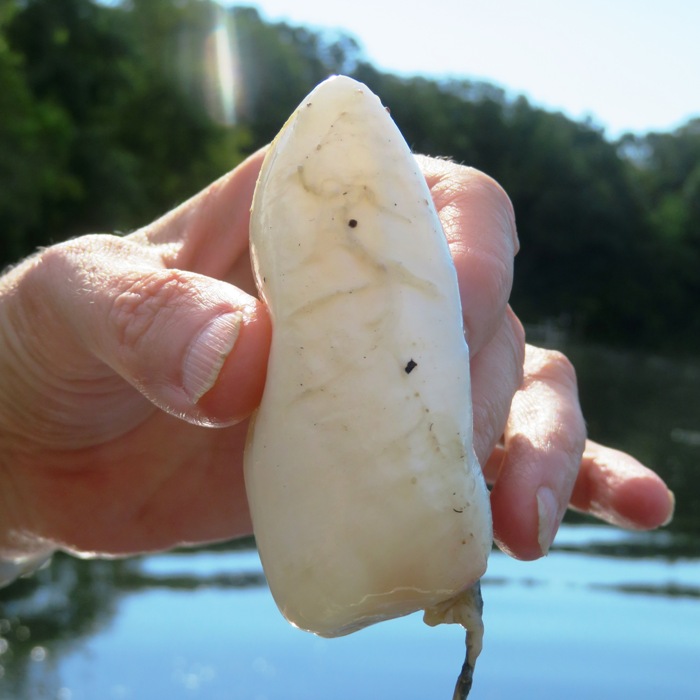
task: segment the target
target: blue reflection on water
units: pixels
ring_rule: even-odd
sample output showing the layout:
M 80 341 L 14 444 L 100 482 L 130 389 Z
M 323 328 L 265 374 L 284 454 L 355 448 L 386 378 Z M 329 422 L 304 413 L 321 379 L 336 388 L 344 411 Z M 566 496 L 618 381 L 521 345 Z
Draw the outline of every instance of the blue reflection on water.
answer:
M 233 588 L 205 583 L 223 574 L 260 574 L 261 566 L 254 550 L 152 556 L 143 560 L 142 571 L 154 576 L 195 575 L 206 584 L 194 590 L 144 589 L 121 598 L 112 622 L 54 664 L 70 700 L 101 698 L 186 698 L 266 700 L 285 698 L 449 698 L 463 656 L 463 633 L 455 627 L 426 628 L 419 614 L 382 624 L 341 639 L 325 640 L 291 628 L 280 616 L 265 585 Z M 620 558 L 582 553 L 585 548 L 633 544 L 645 536 L 606 527 L 563 527 L 551 556 L 534 563 L 517 562 L 495 551 L 484 583 L 486 638 L 471 699 L 551 698 L 611 700 L 669 697 L 679 700 L 697 698 L 696 669 L 700 654 L 700 561 L 670 560 L 659 557 Z
M 195 550 L 191 553 L 168 553 L 151 556 L 144 559 L 140 569 L 145 573 L 152 574 L 157 576 L 172 575 L 193 575 L 203 577 L 209 577 L 224 573 L 231 574 L 262 573 L 262 568 L 257 551 L 253 549 L 245 549 L 234 551 L 201 551 Z

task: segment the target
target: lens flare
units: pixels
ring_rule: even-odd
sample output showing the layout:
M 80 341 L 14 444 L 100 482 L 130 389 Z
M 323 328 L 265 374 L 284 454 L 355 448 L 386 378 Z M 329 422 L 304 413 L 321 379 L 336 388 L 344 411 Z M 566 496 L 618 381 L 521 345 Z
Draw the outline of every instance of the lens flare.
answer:
M 205 83 L 204 87 L 206 107 L 211 117 L 219 123 L 231 126 L 236 123 L 237 111 L 237 85 L 240 72 L 233 14 L 217 4 L 212 4 L 213 16 L 212 28 L 205 41 L 204 51 L 205 71 Z

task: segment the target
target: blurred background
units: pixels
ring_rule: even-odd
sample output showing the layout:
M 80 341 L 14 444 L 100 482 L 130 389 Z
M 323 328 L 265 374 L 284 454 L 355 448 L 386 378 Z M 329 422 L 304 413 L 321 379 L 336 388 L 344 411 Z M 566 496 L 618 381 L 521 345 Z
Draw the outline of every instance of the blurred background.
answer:
M 700 8 L 683 0 L 585 3 L 435 0 L 426 4 L 269 0 L 252 5 L 218 4 L 205 0 L 0 0 L 0 263 L 9 265 L 42 246 L 88 232 L 130 232 L 177 205 L 271 139 L 307 92 L 330 73 L 349 73 L 379 94 L 414 150 L 475 166 L 499 180 L 514 202 L 521 243 L 512 301 L 533 342 L 563 349 L 574 360 L 591 437 L 631 452 L 665 477 L 678 496 L 676 518 L 668 528 L 649 534 L 622 532 L 570 513 L 549 557 L 528 565 L 495 553 L 484 583 L 487 635 L 472 698 L 500 698 L 695 698 L 700 642 L 700 313 L 700 97 L 698 93 Z M 447 698 L 461 662 L 463 640 L 457 629 L 427 629 L 416 615 L 338 640 L 320 640 L 288 627 L 271 602 L 252 540 L 123 561 L 80 561 L 57 554 L 51 567 L 0 592 L 0 700 L 136 698 Z

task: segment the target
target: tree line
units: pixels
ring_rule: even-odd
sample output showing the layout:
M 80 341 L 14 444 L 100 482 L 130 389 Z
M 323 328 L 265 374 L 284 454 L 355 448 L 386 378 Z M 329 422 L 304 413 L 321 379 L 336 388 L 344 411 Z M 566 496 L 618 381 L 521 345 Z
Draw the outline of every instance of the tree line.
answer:
M 89 231 L 125 232 L 145 224 L 225 172 L 272 138 L 307 91 L 330 74 L 344 72 L 362 81 L 381 96 L 414 151 L 451 158 L 486 171 L 504 186 L 514 203 L 521 243 L 511 304 L 526 322 L 549 320 L 584 338 L 660 351 L 695 353 L 700 337 L 700 316 L 693 307 L 700 295 L 700 119 L 694 119 L 671 133 L 627 134 L 612 142 L 598 126 L 539 108 L 522 97 L 511 98 L 495 86 L 466 80 L 400 77 L 377 69 L 366 60 L 358 43 L 350 35 L 267 21 L 252 7 L 223 8 L 209 0 L 126 0 L 104 4 L 93 0 L 0 0 L 0 262 L 6 265 L 44 245 Z

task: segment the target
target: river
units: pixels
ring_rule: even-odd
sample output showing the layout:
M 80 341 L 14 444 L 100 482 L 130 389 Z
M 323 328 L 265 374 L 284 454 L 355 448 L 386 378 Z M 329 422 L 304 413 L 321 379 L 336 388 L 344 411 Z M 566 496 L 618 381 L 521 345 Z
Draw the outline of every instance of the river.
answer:
M 0 592 L 0 700 L 237 699 L 254 700 L 376 697 L 401 699 L 450 698 L 463 653 L 463 633 L 453 626 L 427 628 L 418 614 L 382 624 L 341 639 L 323 640 L 293 628 L 282 619 L 269 594 L 252 540 L 119 561 L 80 561 L 58 554 L 49 568 Z M 569 346 L 565 350 L 575 360 L 590 436 L 631 451 L 667 478 L 677 497 L 677 515 L 672 525 L 653 533 L 625 532 L 574 514 L 568 515 L 548 557 L 536 562 L 517 562 L 495 551 L 483 582 L 486 633 L 484 650 L 477 666 L 471 700 L 504 699 L 622 700 L 697 699 L 700 641 L 700 364 L 586 346 Z

